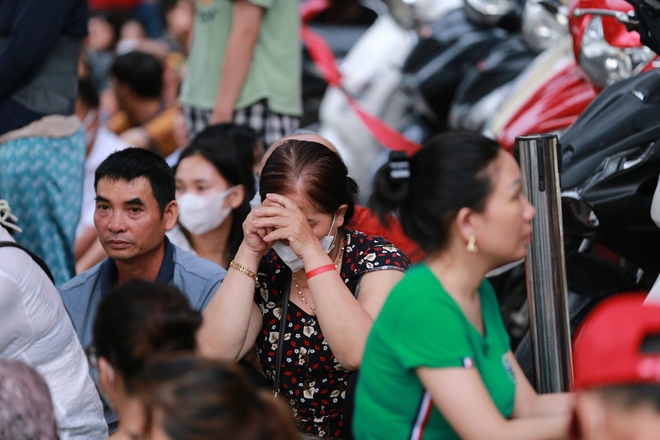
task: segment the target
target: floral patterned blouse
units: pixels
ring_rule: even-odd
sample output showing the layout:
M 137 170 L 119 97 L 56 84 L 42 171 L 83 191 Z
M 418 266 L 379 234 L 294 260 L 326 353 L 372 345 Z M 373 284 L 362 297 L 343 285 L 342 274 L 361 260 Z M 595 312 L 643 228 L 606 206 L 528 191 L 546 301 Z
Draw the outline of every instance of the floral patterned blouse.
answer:
M 287 313 L 280 377 L 280 393 L 289 398 L 296 418 L 303 432 L 324 437 L 347 437 L 349 433 L 343 427 L 342 415 L 347 381 L 350 373 L 339 364 L 324 337 L 315 315 L 310 315 L 290 301 Z M 261 260 L 258 272 L 260 287 L 255 290 L 255 300 L 263 314 L 262 330 L 257 340 L 258 353 L 263 370 L 271 380 L 275 382 L 276 365 L 283 294 L 286 279 L 292 273 L 271 248 Z M 372 237 L 357 231 L 343 231 L 345 235 L 344 244 L 345 248 L 341 269 L 341 276 L 349 290 L 357 297 L 359 284 L 362 275 L 371 271 L 389 269 L 404 270 L 409 267 L 411 261 L 392 244 L 379 237 Z

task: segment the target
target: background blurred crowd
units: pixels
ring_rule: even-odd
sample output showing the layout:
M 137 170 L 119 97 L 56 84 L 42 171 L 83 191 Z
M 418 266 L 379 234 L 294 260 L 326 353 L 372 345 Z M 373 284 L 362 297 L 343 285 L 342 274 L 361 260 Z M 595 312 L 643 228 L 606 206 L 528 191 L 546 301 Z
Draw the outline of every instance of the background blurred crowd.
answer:
M 96 240 L 93 226 L 94 170 L 109 153 L 131 146 L 153 150 L 174 166 L 183 147 L 210 123 L 239 123 L 253 128 L 260 143 L 250 134 L 240 140 L 250 144 L 258 158 L 267 144 L 296 130 L 300 113 L 300 51 L 297 2 L 236 3 L 183 0 L 96 1 L 70 0 L 56 7 L 29 0 L 13 0 L 0 6 L 0 83 L 0 143 L 3 147 L 0 169 L 0 195 L 8 201 L 24 226 L 16 238 L 46 261 L 59 285 L 102 259 L 104 255 Z M 263 37 L 256 41 L 260 32 L 280 35 L 281 19 L 290 22 L 285 41 Z M 192 65 L 190 61 L 196 7 L 204 10 L 197 14 L 199 36 Z M 277 45 L 282 52 L 273 57 L 263 44 Z M 228 52 L 224 55 L 224 46 L 218 38 L 224 38 Z M 30 193 L 36 196 L 27 201 L 22 195 Z M 289 86 L 279 90 L 283 77 Z M 230 97 L 217 104 L 216 97 Z M 246 29 L 253 35 L 246 40 Z M 35 26 L 45 21 L 49 26 Z
M 433 138 L 413 157 L 393 154 L 377 176 L 373 205 L 379 215 L 356 203 L 358 187 L 334 146 L 317 134 L 296 132 L 302 116 L 298 0 L 62 0 L 56 5 L 37 0 L 6 0 L 0 4 L 0 200 L 0 231 L 0 244 L 11 248 L 0 261 L 0 357 L 24 361 L 0 361 L 0 439 L 138 438 L 165 439 L 230 439 L 395 438 L 426 434 L 446 438 L 559 438 L 602 430 L 601 413 L 610 411 L 609 394 L 598 394 L 601 386 L 657 382 L 657 359 L 643 364 L 654 373 L 617 375 L 610 381 L 590 380 L 589 356 L 578 371 L 581 394 L 538 395 L 525 378 L 510 349 L 493 290 L 484 278 L 491 270 L 524 257 L 535 211 L 522 194 L 519 168 L 510 155 L 479 134 L 456 133 Z M 657 401 L 657 389 L 640 400 L 642 409 Z M 657 322 L 658 308 L 646 309 L 649 321 Z M 262 385 L 287 398 L 274 401 Z M 627 401 L 638 389 L 613 396 Z M 656 338 L 657 328 L 637 331 Z M 643 314 L 635 303 L 628 316 Z M 355 393 L 356 423 L 351 426 Z M 424 262 L 406 273 L 412 262 Z

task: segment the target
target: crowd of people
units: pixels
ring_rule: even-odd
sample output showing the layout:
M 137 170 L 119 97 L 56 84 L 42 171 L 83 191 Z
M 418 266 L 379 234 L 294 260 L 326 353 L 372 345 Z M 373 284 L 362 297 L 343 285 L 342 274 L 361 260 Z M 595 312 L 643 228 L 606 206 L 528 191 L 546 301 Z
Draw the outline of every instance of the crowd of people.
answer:
M 494 291 L 485 274 L 526 256 L 535 211 L 523 194 L 520 170 L 514 158 L 482 135 L 462 132 L 437 135 L 411 157 L 395 152 L 376 175 L 369 207 L 357 205 L 358 186 L 334 146 L 318 134 L 297 130 L 301 113 L 298 1 L 286 0 L 9 0 L 0 2 L 0 439 L 59 439 L 386 439 L 559 439 L 654 438 L 660 426 L 660 307 L 632 294 L 608 300 L 584 323 L 575 342 L 575 392 L 539 395 L 529 383 L 513 355 Z

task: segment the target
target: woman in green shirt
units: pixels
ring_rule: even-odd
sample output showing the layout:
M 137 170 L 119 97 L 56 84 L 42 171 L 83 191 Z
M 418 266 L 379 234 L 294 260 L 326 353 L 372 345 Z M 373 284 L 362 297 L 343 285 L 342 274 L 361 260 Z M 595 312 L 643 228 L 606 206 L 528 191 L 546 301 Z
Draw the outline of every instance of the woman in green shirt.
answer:
M 492 141 L 476 133 L 447 133 L 434 138 L 409 160 L 403 156 L 395 157 L 377 173 L 372 204 L 378 213 L 397 212 L 406 233 L 430 255 L 424 263 L 410 270 L 390 294 L 372 329 L 366 347 L 357 388 L 354 430 L 357 439 L 533 439 L 563 438 L 567 436 L 568 418 L 574 398 L 568 394 L 538 395 L 529 383 L 511 352 L 494 291 L 485 278 L 487 271 L 525 257 L 535 210 L 522 194 L 520 170 L 513 157 Z

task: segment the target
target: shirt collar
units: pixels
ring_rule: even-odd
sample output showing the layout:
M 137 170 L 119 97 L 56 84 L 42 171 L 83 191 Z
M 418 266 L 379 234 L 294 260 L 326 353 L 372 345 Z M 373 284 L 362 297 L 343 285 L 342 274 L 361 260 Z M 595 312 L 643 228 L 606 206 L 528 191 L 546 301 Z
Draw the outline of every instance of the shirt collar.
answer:
M 102 263 L 100 269 L 100 285 L 102 297 L 104 296 L 116 287 L 118 272 L 116 264 L 114 260 L 108 257 Z M 166 236 L 164 237 L 165 249 L 164 256 L 156 281 L 167 283 L 171 283 L 174 273 L 174 246 Z

